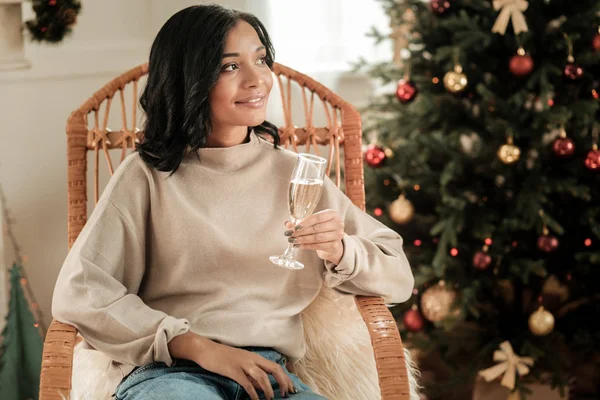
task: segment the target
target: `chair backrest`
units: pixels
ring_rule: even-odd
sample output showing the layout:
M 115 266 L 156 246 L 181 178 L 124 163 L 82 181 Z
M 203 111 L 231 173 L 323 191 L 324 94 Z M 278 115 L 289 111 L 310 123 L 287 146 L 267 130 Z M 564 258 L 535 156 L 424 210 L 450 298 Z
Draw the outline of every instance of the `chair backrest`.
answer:
M 69 117 L 67 125 L 68 165 L 68 242 L 70 248 L 86 223 L 88 213 L 99 199 L 103 180 L 102 165 L 106 165 L 108 174 L 112 175 L 117 166 L 143 137 L 143 131 L 138 128 L 140 113 L 138 109 L 139 83 L 148 73 L 148 64 L 143 64 L 115 78 L 99 90 Z M 363 172 L 361 118 L 355 108 L 321 84 L 307 76 L 275 62 L 272 70 L 281 99 L 283 124 L 279 129 L 282 147 L 323 156 L 326 151 L 328 160 L 328 174 L 334 181 L 359 208 L 365 210 L 365 198 Z M 321 118 L 326 126 L 318 127 L 317 118 L 318 108 L 315 104 L 315 94 L 322 104 Z M 93 179 L 93 202 L 88 202 L 88 179 Z M 110 122 L 115 120 L 115 113 L 119 113 L 117 119 L 120 129 L 110 129 Z M 295 113 L 302 113 L 303 126 L 295 126 L 294 121 L 299 119 Z M 93 160 L 93 170 L 88 169 L 88 163 Z M 111 114 L 115 101 L 120 104 Z M 270 103 L 275 100 L 272 92 Z M 105 162 L 100 161 L 100 152 Z M 115 153 L 119 154 L 115 163 Z

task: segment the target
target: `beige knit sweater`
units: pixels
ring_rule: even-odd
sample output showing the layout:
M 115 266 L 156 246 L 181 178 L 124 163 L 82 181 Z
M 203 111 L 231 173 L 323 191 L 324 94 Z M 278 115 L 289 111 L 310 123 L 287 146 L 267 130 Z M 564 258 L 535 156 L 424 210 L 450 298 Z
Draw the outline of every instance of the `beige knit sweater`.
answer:
M 174 337 L 189 331 L 228 345 L 273 347 L 293 360 L 301 359 L 305 350 L 300 314 L 318 294 L 323 283 L 344 292 L 382 296 L 387 303 L 406 302 L 413 290 L 413 277 L 398 234 L 359 209 L 328 178 L 324 184 L 323 195 L 316 210 L 337 209 L 345 222 L 344 255 L 338 267 L 319 259 L 313 250 L 299 250 L 297 258 L 307 266 L 303 270 L 293 271 L 272 265 L 268 256 L 283 253 L 287 245 L 284 222 L 289 219 L 287 204 L 288 183 L 298 154 L 273 145 L 252 132 L 248 142 L 228 148 L 201 148 L 199 158 L 189 154 L 173 177 L 148 167 L 136 152 L 127 157 L 112 177 L 95 209 L 68 255 L 60 272 L 53 295 L 52 314 L 56 320 L 74 325 L 88 344 L 113 359 L 112 372 L 125 376 L 134 366 L 159 361 L 172 365 L 167 343 Z

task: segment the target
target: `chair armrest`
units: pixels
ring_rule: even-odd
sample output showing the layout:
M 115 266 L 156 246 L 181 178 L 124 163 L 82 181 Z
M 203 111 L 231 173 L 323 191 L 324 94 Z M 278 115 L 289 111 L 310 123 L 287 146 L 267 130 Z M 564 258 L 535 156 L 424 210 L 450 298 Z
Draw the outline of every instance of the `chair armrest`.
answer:
M 76 327 L 53 320 L 49 328 L 44 342 L 43 353 L 42 368 L 40 380 L 40 385 L 39 400 L 65 400 L 69 398 L 71 387 L 72 371 L 74 347 L 76 343 L 76 336 L 77 332 Z
M 410 396 L 409 382 L 403 347 L 398 328 L 392 314 L 384 303 L 382 298 L 376 297 L 356 296 L 355 300 L 358 308 L 367 326 L 372 342 L 379 379 L 382 400 L 409 400 Z

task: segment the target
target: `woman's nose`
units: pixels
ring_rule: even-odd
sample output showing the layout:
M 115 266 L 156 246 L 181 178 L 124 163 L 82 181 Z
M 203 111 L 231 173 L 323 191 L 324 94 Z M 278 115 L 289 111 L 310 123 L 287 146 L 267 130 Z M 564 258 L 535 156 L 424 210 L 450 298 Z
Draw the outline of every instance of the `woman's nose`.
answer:
M 244 77 L 244 83 L 245 87 L 250 88 L 257 87 L 264 83 L 264 79 L 259 71 L 258 71 L 254 68 L 248 68 Z

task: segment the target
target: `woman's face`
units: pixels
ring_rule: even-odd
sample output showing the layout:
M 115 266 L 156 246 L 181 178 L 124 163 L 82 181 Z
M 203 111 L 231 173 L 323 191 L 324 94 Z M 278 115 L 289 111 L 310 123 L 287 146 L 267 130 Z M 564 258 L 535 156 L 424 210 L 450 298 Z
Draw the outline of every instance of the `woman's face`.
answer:
M 221 65 L 221 71 L 217 82 L 210 92 L 209 96 L 211 107 L 211 119 L 213 130 L 227 129 L 238 126 L 256 126 L 265 121 L 268 97 L 272 87 L 273 81 L 270 69 L 266 63 L 266 51 L 252 25 L 242 20 L 228 34 Z

